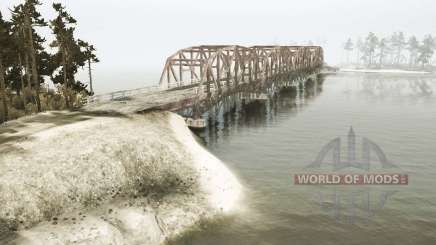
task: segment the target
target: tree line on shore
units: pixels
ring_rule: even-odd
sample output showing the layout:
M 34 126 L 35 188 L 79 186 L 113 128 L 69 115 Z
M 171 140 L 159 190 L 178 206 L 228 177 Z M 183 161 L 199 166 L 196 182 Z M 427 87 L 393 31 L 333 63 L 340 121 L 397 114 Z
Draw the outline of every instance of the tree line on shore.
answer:
M 93 94 L 92 81 L 92 63 L 99 62 L 94 46 L 75 37 L 77 21 L 66 11 L 65 7 L 58 3 L 52 5 L 56 15 L 52 20 L 45 20 L 37 8 L 43 4 L 38 0 L 26 0 L 10 9 L 10 19 L 6 20 L 0 11 L 0 123 L 28 114 L 49 110 L 70 109 L 81 106 L 81 98 Z M 78 81 L 75 77 L 80 68 L 88 69 L 89 79 L 89 86 L 83 82 Z M 36 31 L 43 28 L 50 28 L 54 40 L 50 43 Z M 55 85 L 55 89 L 49 89 L 48 82 L 50 81 Z
M 387 37 L 378 37 L 375 33 L 371 32 L 364 39 L 359 38 L 354 41 L 350 38 L 344 43 L 343 47 L 346 53 L 346 64 L 359 67 L 376 68 L 392 68 L 421 70 L 428 69 L 432 69 L 432 60 L 436 47 L 436 39 L 431 35 L 427 35 L 420 41 L 416 36 L 412 35 L 408 37 L 402 32 L 396 32 Z

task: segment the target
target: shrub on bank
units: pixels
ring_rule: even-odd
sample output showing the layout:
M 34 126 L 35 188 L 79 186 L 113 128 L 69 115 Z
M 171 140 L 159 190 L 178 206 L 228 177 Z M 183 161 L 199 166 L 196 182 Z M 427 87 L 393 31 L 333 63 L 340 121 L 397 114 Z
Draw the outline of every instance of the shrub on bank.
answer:
M 7 101 L 8 113 L 7 119 L 4 111 L 1 98 L 0 99 L 0 123 L 2 123 L 9 120 L 13 120 L 23 116 L 38 113 L 38 109 L 37 107 L 35 98 L 30 90 L 26 90 L 25 92 L 20 95 L 13 94 L 9 93 Z M 63 110 L 69 109 L 76 108 L 83 106 L 83 98 L 87 96 L 87 94 L 81 93 L 75 93 L 71 90 L 68 94 L 70 99 L 72 108 L 67 108 L 65 101 L 65 98 L 62 94 L 53 92 L 54 91 L 48 91 L 48 92 L 40 94 L 41 109 L 42 111 Z M 24 107 L 24 102 L 23 95 L 25 98 L 27 103 Z

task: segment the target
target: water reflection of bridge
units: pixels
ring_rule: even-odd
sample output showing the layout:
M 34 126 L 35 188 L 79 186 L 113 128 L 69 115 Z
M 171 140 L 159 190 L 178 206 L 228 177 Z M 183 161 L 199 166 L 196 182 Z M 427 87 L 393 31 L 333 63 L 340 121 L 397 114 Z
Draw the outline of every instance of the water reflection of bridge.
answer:
M 239 94 L 227 98 L 217 105 L 213 107 L 206 113 L 205 118 L 209 121 L 205 130 L 196 132 L 196 134 L 208 144 L 215 144 L 219 139 L 228 135 L 231 130 L 238 130 L 246 128 L 258 128 L 267 127 L 272 124 L 278 123 L 284 117 L 290 117 L 301 111 L 313 100 L 323 92 L 324 75 L 319 75 L 314 79 L 302 80 L 299 82 L 291 83 L 293 86 L 279 87 L 272 85 L 272 89 L 268 89 L 268 99 L 264 100 L 253 99 L 249 100 Z

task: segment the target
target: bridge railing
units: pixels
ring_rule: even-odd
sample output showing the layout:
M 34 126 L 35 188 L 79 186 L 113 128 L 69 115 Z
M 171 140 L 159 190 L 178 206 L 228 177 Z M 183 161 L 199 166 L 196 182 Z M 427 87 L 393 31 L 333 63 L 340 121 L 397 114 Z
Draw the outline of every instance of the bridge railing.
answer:
M 148 86 L 150 87 L 145 87 L 137 89 L 129 90 L 125 90 L 113 92 L 105 94 L 90 96 L 86 98 L 83 99 L 82 102 L 84 105 L 89 104 L 105 102 L 111 101 L 122 100 L 132 96 L 134 96 L 142 94 L 152 93 L 161 90 L 160 86 Z

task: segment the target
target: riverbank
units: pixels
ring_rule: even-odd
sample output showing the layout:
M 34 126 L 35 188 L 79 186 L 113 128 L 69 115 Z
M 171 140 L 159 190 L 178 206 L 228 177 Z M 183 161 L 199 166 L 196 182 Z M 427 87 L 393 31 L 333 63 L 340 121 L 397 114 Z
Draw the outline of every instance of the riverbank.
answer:
M 190 228 L 202 220 L 212 218 L 218 215 L 230 213 L 236 208 L 243 189 L 238 181 L 222 162 L 205 150 L 197 143 L 181 117 L 169 112 L 155 112 L 144 114 L 97 114 L 78 112 L 51 112 L 11 122 L 0 129 L 0 229 L 2 243 L 23 244 L 135 244 L 139 243 L 160 244 Z

